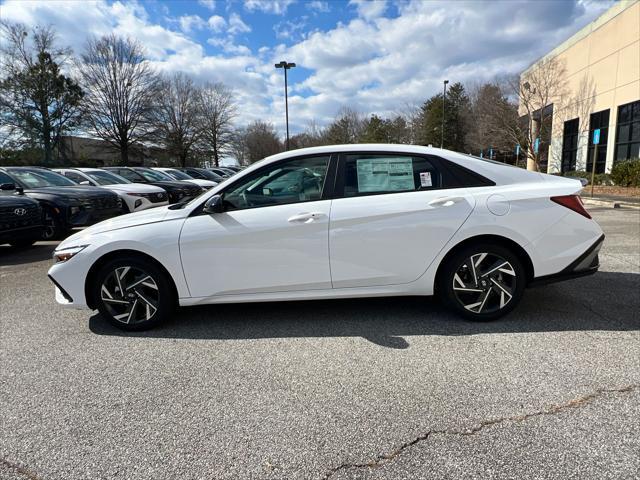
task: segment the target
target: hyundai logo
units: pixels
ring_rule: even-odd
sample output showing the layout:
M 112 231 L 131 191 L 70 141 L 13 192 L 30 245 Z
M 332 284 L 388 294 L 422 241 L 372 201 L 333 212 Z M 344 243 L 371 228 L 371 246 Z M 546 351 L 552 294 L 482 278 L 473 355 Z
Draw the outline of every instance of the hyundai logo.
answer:
M 27 212 L 28 211 L 24 208 L 17 208 L 14 210 L 14 214 L 20 216 L 22 216 L 26 214 Z
M 162 194 L 164 193 L 157 193 L 157 197 L 158 199 L 162 199 L 164 195 Z

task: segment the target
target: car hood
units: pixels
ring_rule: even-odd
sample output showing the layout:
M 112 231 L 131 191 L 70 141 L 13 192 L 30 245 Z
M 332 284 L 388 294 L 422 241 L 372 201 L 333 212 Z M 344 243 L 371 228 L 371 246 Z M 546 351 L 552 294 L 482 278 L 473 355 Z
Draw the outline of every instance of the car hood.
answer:
M 155 185 L 172 189 L 181 189 L 190 188 L 193 186 L 189 182 L 183 181 L 154 181 L 149 183 L 152 185 Z
M 105 185 L 100 187 L 102 188 L 123 193 L 165 193 L 165 190 L 161 187 L 148 184 L 136 183 L 129 183 L 127 184 L 119 184 Z
M 22 195 L 15 195 L 0 195 L 0 207 L 13 207 L 28 206 L 39 205 L 39 203 L 35 200 Z
M 112 193 L 101 188 L 89 186 L 69 186 L 67 187 L 46 187 L 29 189 L 25 189 L 24 192 L 28 194 L 39 195 L 37 194 L 53 195 L 71 198 L 90 198 L 103 197 L 106 195 L 113 195 Z
M 163 221 L 167 216 L 170 211 L 167 206 L 163 206 L 119 216 L 111 218 L 88 227 L 69 237 L 64 241 L 58 249 L 62 247 L 71 246 L 75 243 L 77 239 L 81 239 L 89 236 L 103 233 L 115 230 L 143 225 Z
M 219 183 L 210 180 L 200 179 L 191 179 L 187 180 L 183 180 L 185 181 L 199 186 L 204 188 L 208 188 L 216 186 Z

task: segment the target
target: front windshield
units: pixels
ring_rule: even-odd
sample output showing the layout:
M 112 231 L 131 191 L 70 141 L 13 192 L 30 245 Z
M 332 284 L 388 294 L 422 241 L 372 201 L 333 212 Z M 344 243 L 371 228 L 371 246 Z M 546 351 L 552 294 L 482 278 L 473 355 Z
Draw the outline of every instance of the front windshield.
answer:
M 192 180 L 193 178 L 187 174 L 181 171 L 173 169 L 171 169 L 164 171 L 167 173 L 175 178 L 175 179 L 180 180 Z
M 23 169 L 9 169 L 8 171 L 28 188 L 39 188 L 57 186 L 77 186 L 76 183 L 60 174 L 44 169 L 35 169 L 31 170 Z
M 201 169 L 197 171 L 200 173 L 208 179 L 214 181 L 218 182 L 218 183 L 223 181 L 224 179 L 220 176 L 211 171 L 205 169 Z
M 175 180 L 168 175 L 161 172 L 152 170 L 144 169 L 136 170 L 136 172 L 143 175 L 147 181 L 158 181 Z
M 131 182 L 124 178 L 118 175 L 105 171 L 89 171 L 84 173 L 90 177 L 93 181 L 99 185 L 127 184 Z

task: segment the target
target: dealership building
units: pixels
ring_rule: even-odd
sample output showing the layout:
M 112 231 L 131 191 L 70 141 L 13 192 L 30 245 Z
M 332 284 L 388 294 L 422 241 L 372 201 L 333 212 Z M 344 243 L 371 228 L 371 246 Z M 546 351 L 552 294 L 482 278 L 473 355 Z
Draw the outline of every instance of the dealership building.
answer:
M 541 151 L 541 169 L 553 173 L 579 170 L 591 171 L 594 154 L 594 131 L 599 130 L 596 166 L 596 173 L 608 173 L 616 162 L 640 157 L 640 0 L 622 0 L 614 5 L 602 15 L 535 63 L 521 74 L 521 82 L 525 83 L 528 72 L 551 59 L 557 59 L 563 66 L 563 91 L 545 109 L 552 109 L 551 126 L 548 138 L 542 138 Z

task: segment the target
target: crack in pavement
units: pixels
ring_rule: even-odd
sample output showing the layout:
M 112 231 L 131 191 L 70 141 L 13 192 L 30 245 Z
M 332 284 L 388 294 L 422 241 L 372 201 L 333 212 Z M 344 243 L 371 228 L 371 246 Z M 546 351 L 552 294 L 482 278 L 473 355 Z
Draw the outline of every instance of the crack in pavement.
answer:
M 481 421 L 470 428 L 461 430 L 453 429 L 430 430 L 403 444 L 386 453 L 383 453 L 364 463 L 344 463 L 332 468 L 323 476 L 321 480 L 328 480 L 335 474 L 343 470 L 356 469 L 370 469 L 377 468 L 392 461 L 407 449 L 427 439 L 433 435 L 448 435 L 471 436 L 488 427 L 508 422 L 522 422 L 540 416 L 554 415 L 568 409 L 579 408 L 586 405 L 605 394 L 628 393 L 640 388 L 640 384 L 633 384 L 618 388 L 600 388 L 589 394 L 571 400 L 562 404 L 553 405 L 545 409 L 526 414 L 504 417 Z
M 4 466 L 10 469 L 14 470 L 18 473 L 25 476 L 30 480 L 41 480 L 35 473 L 24 467 L 16 463 L 10 461 L 4 458 L 0 458 L 0 466 Z

